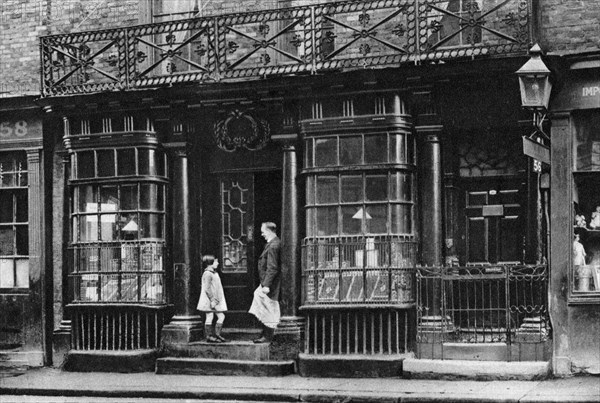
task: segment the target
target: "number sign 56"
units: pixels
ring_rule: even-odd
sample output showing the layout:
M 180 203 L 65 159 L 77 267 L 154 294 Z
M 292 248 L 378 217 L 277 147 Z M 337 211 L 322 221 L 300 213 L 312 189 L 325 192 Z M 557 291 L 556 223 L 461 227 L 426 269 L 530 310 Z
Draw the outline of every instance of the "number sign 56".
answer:
M 21 120 L 14 123 L 10 122 L 0 122 L 0 138 L 23 137 L 27 136 L 28 132 L 28 126 L 27 121 Z

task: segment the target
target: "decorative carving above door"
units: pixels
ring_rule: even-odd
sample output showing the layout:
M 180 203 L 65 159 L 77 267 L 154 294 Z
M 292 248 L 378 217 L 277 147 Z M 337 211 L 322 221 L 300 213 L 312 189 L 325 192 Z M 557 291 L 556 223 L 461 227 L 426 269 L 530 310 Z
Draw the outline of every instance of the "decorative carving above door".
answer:
M 214 135 L 218 147 L 224 151 L 231 152 L 241 149 L 245 149 L 253 151 L 263 149 L 270 139 L 270 125 L 266 120 L 256 116 L 246 111 L 242 111 L 238 109 L 234 109 L 227 114 L 224 118 L 217 120 L 214 126 Z

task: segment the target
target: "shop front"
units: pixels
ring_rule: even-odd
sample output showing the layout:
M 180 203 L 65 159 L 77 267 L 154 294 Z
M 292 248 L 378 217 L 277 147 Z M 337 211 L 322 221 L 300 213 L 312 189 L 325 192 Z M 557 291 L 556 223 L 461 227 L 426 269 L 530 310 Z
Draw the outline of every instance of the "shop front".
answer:
M 551 103 L 552 123 L 552 188 L 568 190 L 552 193 L 552 221 L 551 240 L 552 284 L 550 291 L 550 299 L 553 306 L 552 315 L 554 338 L 554 367 L 556 373 L 567 375 L 573 373 L 600 373 L 599 362 L 600 340 L 597 335 L 600 330 L 600 319 L 598 308 L 600 301 L 600 239 L 598 235 L 600 215 L 598 187 L 600 180 L 599 170 L 600 84 L 598 80 L 598 57 L 590 57 L 567 61 L 570 67 L 565 76 L 564 85 Z

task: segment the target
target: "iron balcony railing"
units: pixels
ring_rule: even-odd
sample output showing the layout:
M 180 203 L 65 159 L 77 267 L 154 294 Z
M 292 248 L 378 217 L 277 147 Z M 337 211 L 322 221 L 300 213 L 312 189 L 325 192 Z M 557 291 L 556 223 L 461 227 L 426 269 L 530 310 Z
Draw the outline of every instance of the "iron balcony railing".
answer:
M 525 54 L 531 43 L 532 0 L 364 0 L 338 2 L 215 16 L 95 31 L 41 37 L 42 96 L 53 96 L 168 86 L 179 83 L 205 83 L 246 79 L 260 79 L 271 76 L 289 76 L 368 68 L 391 67 L 409 63 L 435 63 L 453 59 Z

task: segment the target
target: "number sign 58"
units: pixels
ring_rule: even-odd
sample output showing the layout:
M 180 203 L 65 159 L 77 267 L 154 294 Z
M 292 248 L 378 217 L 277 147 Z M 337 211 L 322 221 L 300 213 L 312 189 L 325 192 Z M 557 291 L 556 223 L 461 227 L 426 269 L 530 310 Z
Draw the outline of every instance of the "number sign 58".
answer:
M 21 120 L 14 123 L 5 121 L 0 123 L 0 138 L 8 138 L 15 137 L 19 138 L 22 137 L 26 137 L 28 133 L 28 125 L 26 121 Z

